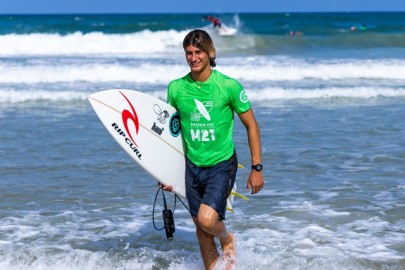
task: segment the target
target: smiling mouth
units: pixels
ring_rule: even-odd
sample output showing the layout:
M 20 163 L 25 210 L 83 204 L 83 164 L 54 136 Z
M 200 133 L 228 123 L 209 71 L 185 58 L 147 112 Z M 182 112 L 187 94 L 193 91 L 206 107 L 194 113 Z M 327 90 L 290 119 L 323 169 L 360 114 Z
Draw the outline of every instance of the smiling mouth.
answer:
M 190 63 L 190 66 L 193 67 L 199 67 L 200 65 L 200 63 Z

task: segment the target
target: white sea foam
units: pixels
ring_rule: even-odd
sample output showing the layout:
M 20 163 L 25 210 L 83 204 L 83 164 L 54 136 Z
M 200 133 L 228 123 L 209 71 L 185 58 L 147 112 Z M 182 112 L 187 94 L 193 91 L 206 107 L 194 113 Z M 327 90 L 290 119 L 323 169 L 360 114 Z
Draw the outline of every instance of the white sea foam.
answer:
M 24 90 L 20 91 L 10 90 L 0 90 L 0 103 L 19 103 L 35 101 L 64 101 L 66 102 L 74 100 L 86 100 L 90 93 L 77 92 L 73 91 L 55 91 L 33 90 Z
M 288 89 L 276 87 L 277 88 L 267 88 L 257 91 L 248 92 L 249 98 L 253 100 L 263 100 L 286 99 L 326 99 L 339 97 L 352 98 L 363 98 L 386 97 L 405 97 L 405 89 L 380 88 L 370 87 L 330 87 L 314 89 Z
M 405 97 L 405 90 L 384 89 L 362 88 L 342 89 L 334 88 L 330 89 L 308 90 L 305 89 L 297 90 L 274 88 L 268 88 L 270 89 L 256 91 L 247 89 L 249 99 L 254 102 L 258 101 L 260 102 L 276 100 L 294 100 L 346 98 L 361 98 L 363 99 L 379 97 Z M 33 89 L 31 90 L 22 90 L 18 91 L 14 90 L 0 90 L 0 103 L 19 103 L 41 101 L 61 102 L 78 101 L 85 101 L 92 92 L 79 92 L 71 90 L 64 91 L 46 90 L 41 90 Z M 147 92 L 163 100 L 166 100 L 166 90 L 158 91 Z M 143 91 L 140 89 L 132 89 L 134 90 Z
M 404 80 L 405 68 L 405 61 L 394 59 L 377 59 L 373 60 L 367 59 L 352 59 L 326 60 L 318 61 L 297 59 L 293 57 L 272 57 L 270 58 L 262 56 L 263 57 L 237 58 L 230 58 L 224 59 L 224 66 L 219 66 L 225 73 L 242 80 L 253 81 L 297 81 L 307 79 L 330 80 L 353 79 L 361 79 L 365 85 L 368 79 L 381 79 Z M 217 61 L 221 64 L 221 58 Z
M 50 82 L 67 82 L 84 81 L 99 82 L 118 81 L 166 83 L 173 79 L 185 75 L 188 71 L 187 65 L 182 60 L 182 56 L 167 63 L 152 61 L 146 59 L 131 63 L 112 58 L 108 60 L 104 60 L 84 58 L 75 62 L 49 59 L 41 61 L 20 62 L 16 61 L 11 64 L 7 62 L 0 62 L 0 83 L 27 83 Z M 377 82 L 371 80 L 377 80 L 381 83 L 399 84 L 404 78 L 402 74 L 405 74 L 405 61 L 399 61 L 395 63 L 385 60 L 370 62 L 357 60 L 349 63 L 321 62 L 312 63 L 300 62 L 295 63 L 293 59 L 286 59 L 284 65 L 272 60 L 262 64 L 249 63 L 242 65 L 225 64 L 218 67 L 218 70 L 243 82 L 264 85 L 274 82 L 303 82 L 316 80 L 318 85 L 331 84 L 340 84 L 344 79 L 346 84 L 359 84 L 366 86 Z
M 2 48 L 0 55 L 9 57 L 22 56 L 67 55 L 109 55 L 116 54 L 120 55 L 131 54 L 138 54 L 167 53 L 168 51 L 178 51 L 181 47 L 181 43 L 184 37 L 187 32 L 179 31 L 158 31 L 154 32 L 147 30 L 135 33 L 123 34 L 106 34 L 97 32 L 87 33 L 76 32 L 71 34 L 64 35 L 58 34 L 48 34 L 36 33 L 19 35 L 15 34 L 0 35 L 0 48 Z
M 42 100 L 55 101 L 84 100 L 97 83 L 97 90 L 102 90 L 101 85 L 112 89 L 116 85 L 124 85 L 128 88 L 135 89 L 140 86 L 143 91 L 152 92 L 164 100 L 166 96 L 166 86 L 173 79 L 185 75 L 189 70 L 184 61 L 184 56 L 179 48 L 184 31 L 161 31 L 153 32 L 147 30 L 131 34 L 111 35 L 100 33 L 76 33 L 65 35 L 54 34 L 0 35 L 0 42 L 5 60 L 0 62 L 0 103 L 13 103 Z M 249 98 L 253 101 L 353 98 L 405 97 L 402 74 L 405 74 L 405 61 L 390 59 L 309 59 L 305 60 L 292 57 L 268 56 L 225 56 L 218 59 L 218 70 L 241 81 L 245 87 Z
M 238 58 L 226 58 L 224 64 L 219 70 L 241 81 L 245 87 L 249 98 L 254 101 L 305 99 L 362 98 L 368 99 L 382 97 L 405 97 L 405 90 L 401 73 L 405 74 L 405 61 L 393 61 L 386 59 L 372 61 L 356 60 L 347 62 L 341 61 L 296 61 L 290 58 L 284 58 L 282 63 L 270 58 L 260 60 L 256 63 L 256 58 L 252 57 L 245 65 L 234 65 L 234 61 L 239 62 Z M 86 58 L 40 58 L 27 61 L 16 60 L 0 62 L 0 102 L 8 102 L 12 103 L 36 100 L 64 100 L 85 99 L 95 84 L 104 85 L 109 88 L 114 88 L 116 84 L 130 86 L 132 90 L 141 84 L 143 91 L 153 92 L 157 96 L 165 100 L 167 84 L 173 79 L 180 77 L 188 72 L 187 65 L 178 59 L 159 60 L 134 58 L 96 58 Z
M 47 83 L 84 81 L 91 82 L 106 82 L 117 81 L 159 83 L 167 83 L 180 73 L 184 74 L 187 72 L 185 66 L 175 66 L 168 69 L 168 66 L 162 65 L 155 65 L 148 63 L 130 66 L 121 65 L 116 63 L 99 64 L 89 63 L 78 63 L 74 65 L 68 64 L 62 65 L 58 63 L 51 64 L 47 63 L 43 64 L 26 66 L 27 65 L 15 65 L 10 67 L 8 63 L 0 64 L 0 83 Z
M 13 219 L 13 232 L 30 230 L 38 233 L 30 237 L 14 239 L 15 234 L 8 236 L 17 246 L 8 241 L 3 241 L 0 269 L 19 269 L 23 268 L 36 269 L 109 269 L 113 268 L 126 269 L 152 269 L 162 262 L 170 269 L 203 269 L 193 231 L 177 231 L 174 242 L 162 242 L 158 248 L 149 247 L 145 242 L 139 246 L 131 241 L 131 235 L 139 228 L 150 222 L 143 222 L 138 218 L 135 225 L 133 221 L 125 222 L 130 216 L 123 217 L 120 221 L 101 219 L 97 221 L 90 213 L 80 211 L 80 215 L 74 214 L 63 215 L 68 219 L 63 223 L 53 225 L 54 229 L 44 220 L 49 219 L 39 213 L 31 213 L 29 218 Z M 392 230 L 392 225 L 377 218 L 356 221 L 338 226 L 331 224 L 325 226 L 267 214 L 256 215 L 246 214 L 239 211 L 229 217 L 228 227 L 232 230 L 243 227 L 235 232 L 237 252 L 238 269 L 310 269 L 368 269 L 366 265 L 375 262 L 388 264 L 394 260 L 400 260 L 401 256 L 390 246 L 402 244 L 401 231 L 396 232 Z M 78 248 L 86 242 L 90 244 L 109 240 L 108 245 L 113 245 L 110 251 L 98 250 L 93 251 L 88 248 Z M 186 222 L 188 227 L 193 225 L 187 216 L 185 220 L 177 218 L 176 222 L 181 223 Z M 170 245 L 183 245 L 184 241 L 189 251 L 180 248 L 170 249 Z M 22 226 L 21 223 L 40 225 L 38 226 Z M 163 237 L 162 234 L 150 237 Z
M 387 228 L 393 226 L 376 218 L 368 220 L 362 220 L 335 227 L 317 225 L 303 222 L 299 223 L 284 217 L 268 216 L 261 215 L 254 218 L 250 218 L 249 223 L 253 223 L 257 226 L 262 226 L 259 224 L 265 224 L 274 229 L 258 229 L 245 230 L 241 236 L 237 234 L 239 249 L 244 251 L 239 253 L 239 262 L 248 263 L 254 261 L 254 265 L 258 265 L 254 258 L 259 258 L 261 253 L 266 254 L 266 258 L 277 261 L 284 252 L 287 252 L 289 257 L 299 261 L 304 258 L 324 258 L 317 267 L 311 268 L 307 261 L 301 266 L 305 269 L 332 269 L 342 269 L 342 264 L 349 266 L 353 269 L 364 269 L 360 265 L 362 259 L 389 262 L 402 258 L 396 251 L 392 249 L 391 244 L 396 245 L 404 241 L 400 238 L 401 231 L 396 232 L 387 233 Z M 288 269 L 296 267 L 300 268 L 291 261 L 282 259 L 281 265 L 273 269 Z M 353 227 L 360 226 L 365 229 L 353 229 Z M 381 238 L 382 233 L 385 237 Z M 271 262 L 267 262 L 269 266 Z

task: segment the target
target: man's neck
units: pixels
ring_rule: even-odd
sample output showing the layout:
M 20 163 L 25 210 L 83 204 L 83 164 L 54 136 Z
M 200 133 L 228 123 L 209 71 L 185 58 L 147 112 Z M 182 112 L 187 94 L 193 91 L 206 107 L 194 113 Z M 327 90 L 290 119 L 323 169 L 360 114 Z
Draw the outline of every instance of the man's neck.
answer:
M 194 81 L 203 82 L 207 80 L 210 76 L 212 73 L 212 69 L 210 68 L 207 69 L 199 73 L 195 73 L 191 72 L 191 77 Z

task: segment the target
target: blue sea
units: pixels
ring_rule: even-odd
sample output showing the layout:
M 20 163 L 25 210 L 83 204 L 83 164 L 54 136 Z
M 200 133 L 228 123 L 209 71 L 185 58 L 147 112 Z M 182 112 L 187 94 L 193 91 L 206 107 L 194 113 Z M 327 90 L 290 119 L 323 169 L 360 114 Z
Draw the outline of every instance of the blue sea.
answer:
M 210 32 L 217 48 L 217 70 L 237 79 L 244 85 L 261 128 L 265 186 L 259 194 L 251 195 L 245 188 L 251 161 L 244 127 L 236 117 L 234 137 L 240 163 L 247 167 L 238 171 L 237 179 L 238 191 L 248 197 L 249 201 L 234 198 L 234 213 L 228 213 L 226 225 L 236 236 L 238 269 L 369 270 L 405 269 L 405 13 L 261 13 L 255 14 L 216 14 L 226 26 L 238 29 L 234 36 L 220 36 L 202 18 L 205 14 L 0 15 L 0 269 L 108 270 L 113 269 L 203 269 L 193 223 L 185 207 L 177 200 L 174 216 L 176 228 L 173 241 L 168 241 L 164 232 L 155 230 L 152 217 L 158 229 L 162 227 L 162 198 L 159 194 L 154 215 L 153 208 L 157 187 L 156 182 L 129 158 L 103 127 L 87 99 L 90 94 L 112 88 L 135 89 L 166 100 L 166 87 L 171 80 L 183 76 L 189 71 L 182 48 L 182 39 L 191 29 L 202 28 Z M 173 209 L 175 201 L 172 194 L 167 193 L 168 207 Z

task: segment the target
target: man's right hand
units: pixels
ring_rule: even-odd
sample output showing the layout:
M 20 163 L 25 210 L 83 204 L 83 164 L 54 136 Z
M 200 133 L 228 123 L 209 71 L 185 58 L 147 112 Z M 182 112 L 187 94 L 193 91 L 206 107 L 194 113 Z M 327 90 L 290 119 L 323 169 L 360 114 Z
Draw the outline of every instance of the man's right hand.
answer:
M 171 185 L 165 185 L 158 183 L 158 186 L 164 190 L 170 192 L 173 190 L 173 186 Z

